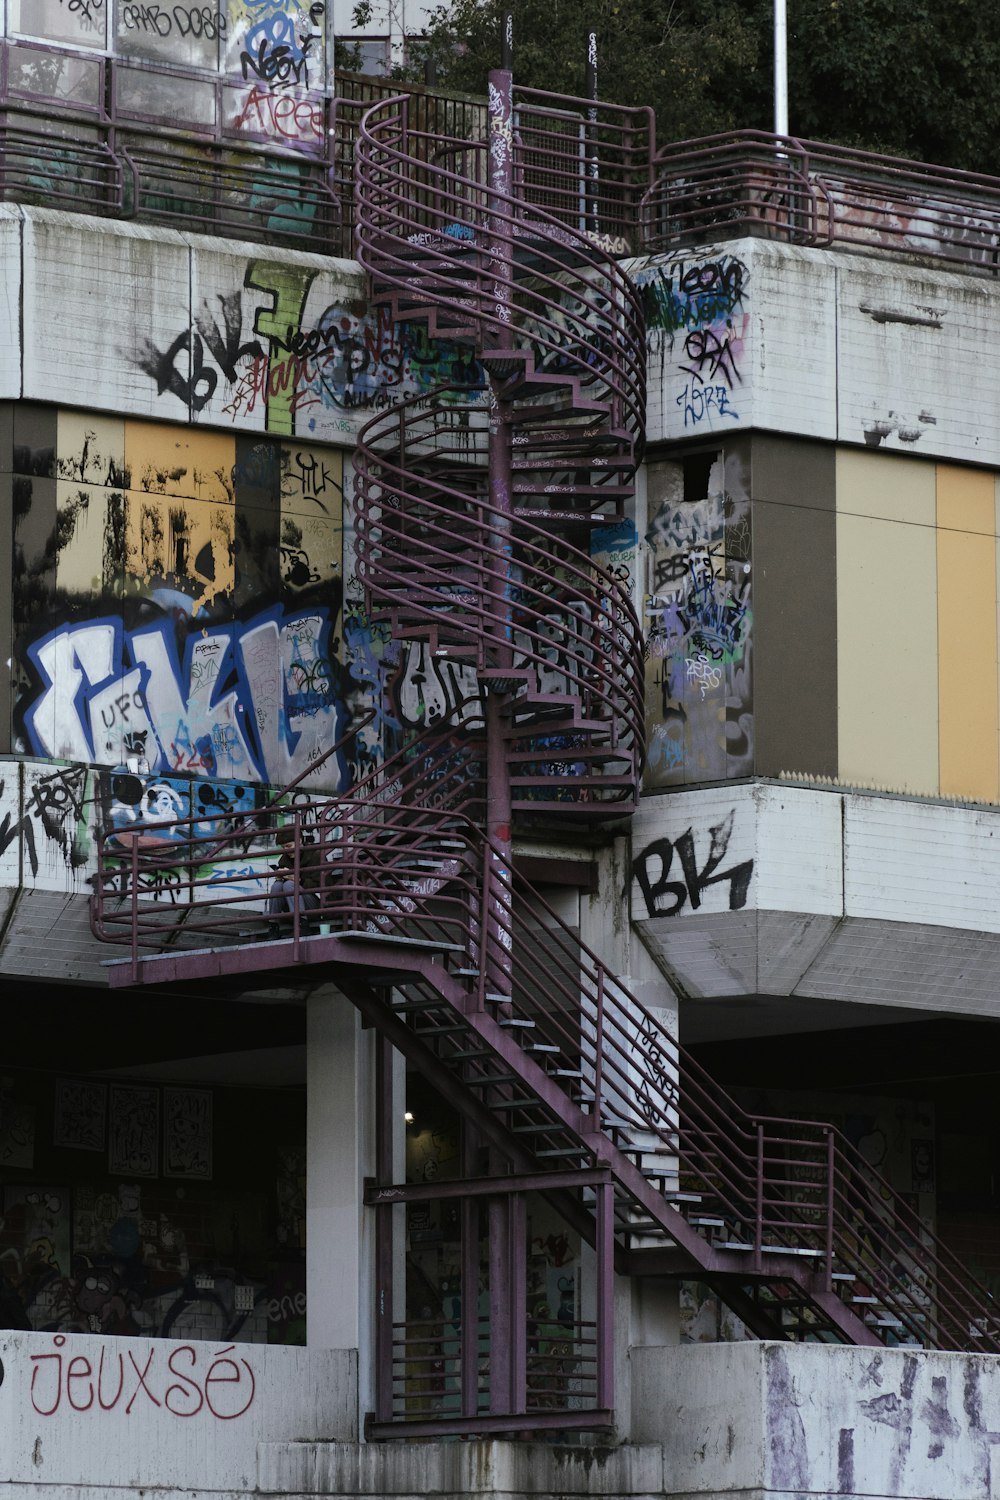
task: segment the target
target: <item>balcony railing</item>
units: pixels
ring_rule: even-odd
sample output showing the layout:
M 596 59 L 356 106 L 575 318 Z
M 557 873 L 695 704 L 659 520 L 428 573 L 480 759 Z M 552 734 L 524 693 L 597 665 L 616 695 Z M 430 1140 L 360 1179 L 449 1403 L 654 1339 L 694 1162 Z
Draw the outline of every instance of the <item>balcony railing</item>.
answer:
M 347 257 L 354 254 L 355 210 L 354 157 L 362 116 L 372 105 L 391 95 L 408 94 L 411 125 L 428 141 L 468 141 L 468 162 L 481 157 L 488 131 L 485 100 L 338 71 L 333 95 L 304 89 L 291 94 L 176 68 L 0 40 L 0 199 L 171 225 L 178 228 L 287 245 Z M 516 90 L 516 167 L 521 195 L 527 203 L 625 253 L 634 243 L 640 199 L 649 186 L 654 137 L 653 112 L 522 90 Z
M 1000 268 L 1000 179 L 755 131 L 745 131 L 671 144 L 658 155 L 654 165 L 654 181 L 641 209 L 643 247 L 652 254 L 707 241 L 752 235 L 821 248 L 838 245 L 875 253 L 896 252 L 995 276 Z

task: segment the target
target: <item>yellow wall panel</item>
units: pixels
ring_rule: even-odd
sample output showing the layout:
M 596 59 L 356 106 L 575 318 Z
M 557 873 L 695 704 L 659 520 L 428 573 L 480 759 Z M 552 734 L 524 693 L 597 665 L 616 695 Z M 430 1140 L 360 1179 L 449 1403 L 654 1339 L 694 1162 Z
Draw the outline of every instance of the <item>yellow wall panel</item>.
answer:
M 191 598 L 193 615 L 211 606 L 217 596 L 230 593 L 234 585 L 234 508 L 226 505 L 202 505 L 192 501 L 154 494 L 129 491 L 126 497 L 126 572 L 128 585 L 142 592 L 159 587 L 171 588 Z
M 995 500 L 995 478 L 991 472 L 965 469 L 938 463 L 936 492 L 937 502 L 937 523 L 940 527 L 994 538 L 996 525 Z
M 840 780 L 887 785 L 930 796 L 938 792 L 938 683 L 934 666 L 937 656 L 935 466 L 889 455 L 841 452 L 837 464 L 838 765 Z
M 233 473 L 236 447 L 234 435 L 148 422 L 127 421 L 125 428 L 125 456 L 130 489 L 220 503 L 234 504 Z
M 998 762 L 997 603 L 994 476 L 940 464 L 938 468 L 937 508 L 938 512 L 937 552 L 938 582 L 940 793 L 996 802 L 1000 796 L 1000 766 Z

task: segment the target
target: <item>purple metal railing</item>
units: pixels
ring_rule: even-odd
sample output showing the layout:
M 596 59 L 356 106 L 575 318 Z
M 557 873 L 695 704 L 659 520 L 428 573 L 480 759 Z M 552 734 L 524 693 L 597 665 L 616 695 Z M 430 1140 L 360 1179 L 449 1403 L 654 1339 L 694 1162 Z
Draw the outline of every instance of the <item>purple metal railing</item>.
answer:
M 486 475 L 488 433 L 472 425 L 456 428 L 451 410 L 416 400 L 381 416 L 367 426 L 356 492 L 357 568 L 375 618 L 389 621 L 395 638 L 425 641 L 432 653 L 468 664 L 483 676 L 498 668 L 492 628 L 501 610 L 510 610 L 512 655 L 502 669 L 507 682 L 521 684 L 507 749 L 518 806 L 550 792 L 553 766 L 560 760 L 579 791 L 587 788 L 593 801 L 633 794 L 635 765 L 644 744 L 642 631 L 624 587 L 576 548 L 553 537 L 551 529 L 522 518 L 516 528 L 513 551 L 518 581 L 510 587 L 500 572 L 499 517 L 476 479 Z M 617 784 L 607 774 L 611 761 L 619 767 Z M 595 505 L 604 491 L 599 481 L 593 486 Z M 544 735 L 548 753 L 532 745 Z M 552 743 L 556 733 L 568 740 L 562 747 Z M 394 460 L 380 455 L 379 449 L 400 455 Z
M 512 810 L 587 803 L 589 813 L 636 798 L 642 751 L 643 687 L 641 632 L 627 592 L 575 545 L 583 527 L 622 519 L 643 430 L 645 349 L 640 298 L 612 256 L 590 236 L 522 197 L 517 153 L 497 164 L 478 142 L 432 135 L 414 124 L 407 95 L 385 100 L 364 117 L 358 153 L 358 259 L 372 274 L 374 294 L 399 319 L 423 319 L 431 332 L 469 340 L 479 366 L 480 387 L 492 380 L 490 410 L 459 405 L 469 388 L 448 386 L 377 417 L 362 431 L 356 456 L 358 569 L 370 608 L 401 639 L 415 639 L 474 668 L 480 683 L 512 698 L 505 730 L 494 720 L 486 738 L 496 753 L 501 737 Z
M 299 88 L 289 97 L 219 74 L 75 51 L 46 43 L 0 40 L 0 150 L 5 162 L 0 191 L 6 198 L 113 216 L 132 216 L 205 232 L 295 244 L 350 257 L 356 228 L 355 150 L 364 113 L 385 97 L 406 93 L 411 121 L 429 143 L 448 137 L 475 152 L 488 135 L 486 101 L 448 92 L 338 71 L 333 95 Z M 625 252 L 634 239 L 639 200 L 649 184 L 654 139 L 652 112 L 516 89 L 518 179 L 525 201 Z
M 643 429 L 645 394 L 645 340 L 640 298 L 625 272 L 585 234 L 517 197 L 503 201 L 482 182 L 441 166 L 438 159 L 448 152 L 467 154 L 470 143 L 430 138 L 411 124 L 407 96 L 391 99 L 365 117 L 358 156 L 358 259 L 376 280 L 376 300 L 391 302 L 400 317 L 424 316 L 435 331 L 476 337 L 487 352 L 513 329 L 515 348 L 511 369 L 524 368 L 535 376 L 535 395 L 548 383 L 555 388 L 575 376 L 582 397 L 609 404 L 613 427 L 639 437 Z M 520 270 L 515 270 L 513 286 L 498 305 L 491 246 L 499 228 L 520 251 Z
M 642 202 L 642 240 L 647 253 L 659 253 L 707 239 L 752 234 L 821 247 L 837 244 L 870 250 L 901 252 L 996 276 L 1000 266 L 1000 179 L 756 131 L 742 131 L 669 145 L 654 162 L 655 181 Z
M 802 1285 L 829 1310 L 837 1298 L 879 1336 L 942 1348 L 1000 1352 L 1000 1325 L 987 1294 L 835 1127 L 825 1123 L 748 1115 L 676 1044 L 658 1018 L 640 1004 L 526 881 L 499 877 L 487 839 L 460 808 L 463 777 L 456 767 L 442 810 L 403 806 L 392 784 L 377 795 L 333 800 L 320 808 L 319 839 L 328 865 L 316 911 L 290 917 L 296 956 L 322 940 L 303 936 L 304 920 L 329 926 L 332 938 L 350 936 L 357 962 L 375 961 L 386 937 L 420 951 L 440 951 L 446 961 L 395 980 L 404 1014 L 430 1044 L 449 1037 L 433 1013 L 442 1006 L 489 1038 L 495 1025 L 505 1026 L 505 1064 L 516 1060 L 508 1040 L 525 1038 L 524 1089 L 502 1090 L 492 1105 L 500 1116 L 516 1108 L 519 1130 L 535 1130 L 537 1149 L 557 1149 L 567 1130 L 583 1141 L 600 1132 L 614 1147 L 609 1162 L 620 1192 L 635 1195 L 637 1170 L 656 1187 L 657 1200 L 643 1194 L 644 1208 L 663 1237 L 677 1236 L 677 1204 L 689 1198 L 722 1225 L 707 1253 L 731 1255 L 728 1273 L 765 1281 L 773 1265 L 789 1280 L 788 1262 L 800 1258 Z M 118 885 L 109 902 L 119 906 L 126 941 L 169 947 L 171 926 L 189 941 L 197 931 L 218 937 L 260 911 L 260 894 L 226 890 L 196 873 L 200 838 L 172 854 L 189 876 L 176 886 L 174 907 L 146 899 L 137 838 L 125 865 L 101 843 L 102 870 Z M 489 1064 L 462 1064 L 465 1087 L 490 1080 Z M 116 916 L 96 894 L 97 928 L 114 934 Z M 544 1098 L 530 1058 L 541 1048 L 548 1062 Z M 619 1205 L 618 1232 L 625 1244 L 636 1232 Z M 294 869 L 301 869 L 305 846 L 296 839 Z M 425 766 L 416 775 L 414 789 L 427 785 Z M 302 829 L 302 812 L 294 812 L 291 826 Z

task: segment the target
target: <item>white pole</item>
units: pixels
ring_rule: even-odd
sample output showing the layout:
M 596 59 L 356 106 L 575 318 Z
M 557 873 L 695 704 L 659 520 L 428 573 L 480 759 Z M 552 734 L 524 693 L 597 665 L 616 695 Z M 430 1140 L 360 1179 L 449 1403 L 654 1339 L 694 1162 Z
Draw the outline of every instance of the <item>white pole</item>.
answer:
M 774 133 L 778 136 L 788 136 L 787 37 L 786 10 L 786 0 L 774 0 Z

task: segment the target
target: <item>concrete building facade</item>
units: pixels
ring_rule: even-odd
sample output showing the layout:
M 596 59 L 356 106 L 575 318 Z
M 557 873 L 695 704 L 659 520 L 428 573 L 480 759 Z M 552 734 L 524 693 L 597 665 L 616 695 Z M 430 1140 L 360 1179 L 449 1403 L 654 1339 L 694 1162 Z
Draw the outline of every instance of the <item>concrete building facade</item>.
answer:
M 499 72 L 483 106 L 336 76 L 320 7 L 10 4 L 4 18 L 6 190 L 0 208 L 0 535 L 11 565 L 0 735 L 0 959 L 9 1028 L 0 1083 L 3 1482 L 53 1496 L 147 1490 L 294 1495 L 991 1496 L 1000 1404 L 995 999 L 1000 878 L 1000 441 L 992 370 L 997 218 L 984 185 L 758 138 L 649 158 L 649 116 L 520 92 Z M 273 908 L 282 872 L 316 898 Z

